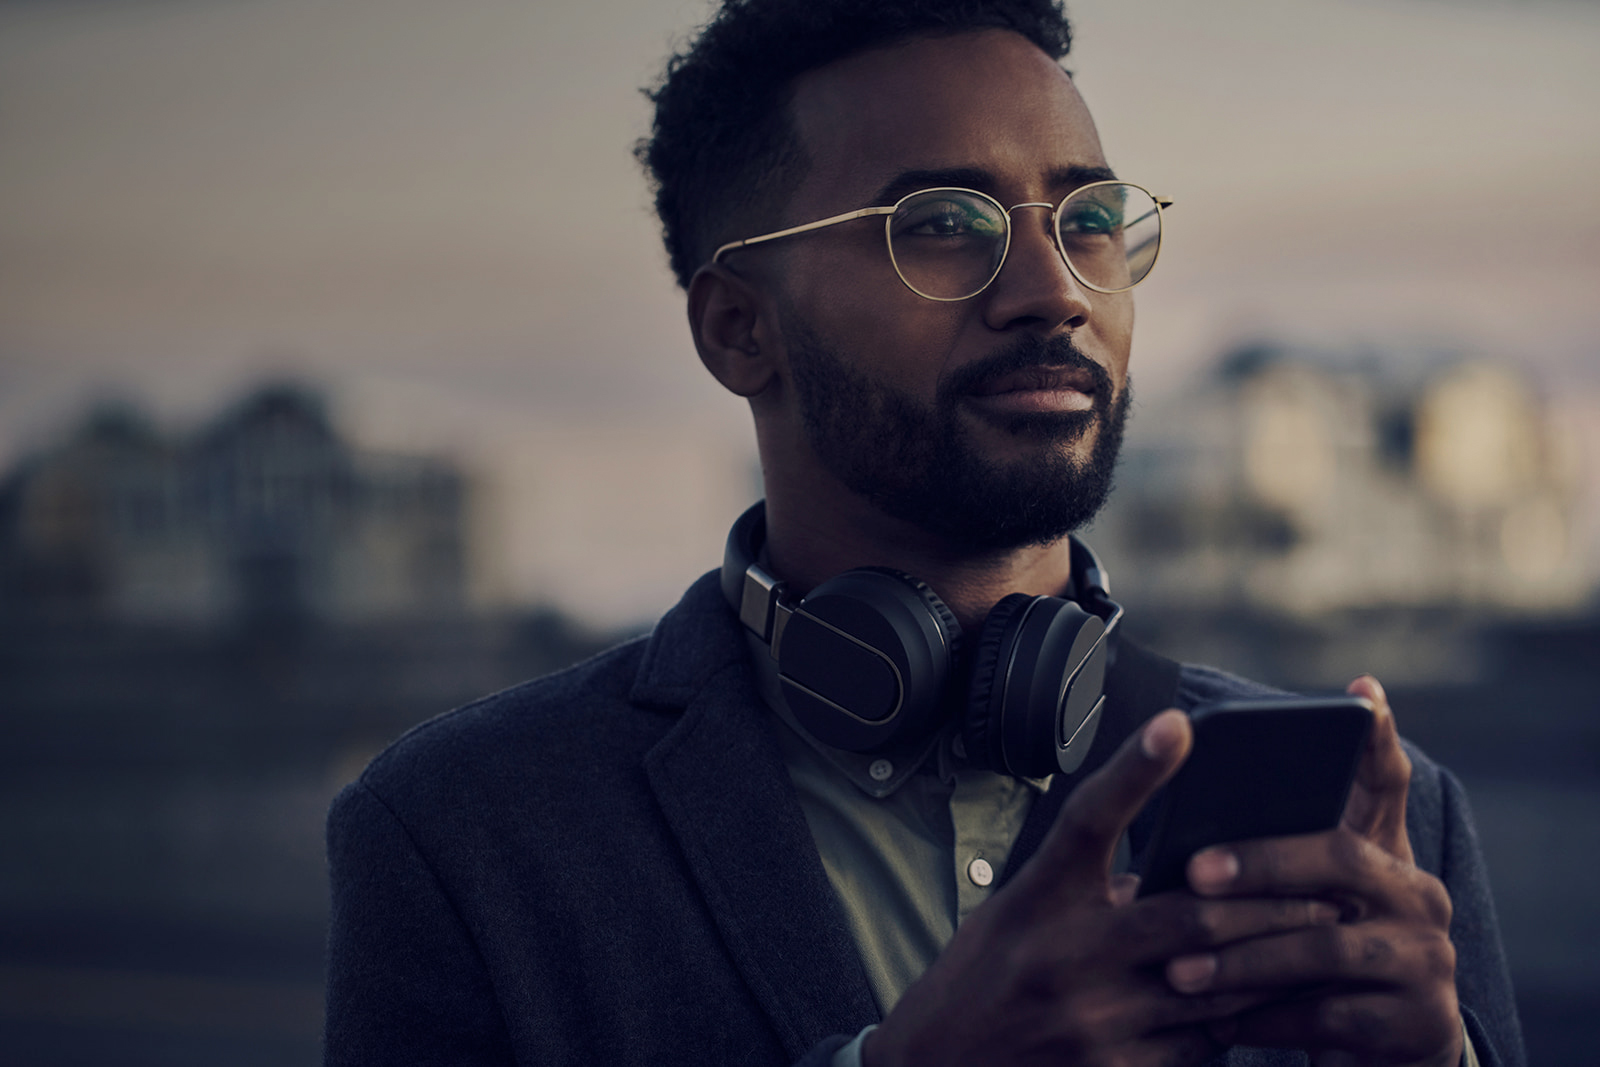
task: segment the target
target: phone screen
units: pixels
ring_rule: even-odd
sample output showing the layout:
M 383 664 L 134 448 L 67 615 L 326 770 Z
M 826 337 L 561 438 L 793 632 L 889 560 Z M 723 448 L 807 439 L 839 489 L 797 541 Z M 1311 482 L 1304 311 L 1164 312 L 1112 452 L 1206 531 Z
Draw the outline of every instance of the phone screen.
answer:
M 1158 818 L 1142 865 L 1140 897 L 1185 886 L 1188 858 L 1203 848 L 1228 842 L 1320 832 L 1338 825 L 1372 721 L 1371 702 L 1355 696 L 1320 699 L 1277 699 L 1238 701 L 1202 706 L 1191 713 L 1195 742 L 1188 758 L 1158 800 Z

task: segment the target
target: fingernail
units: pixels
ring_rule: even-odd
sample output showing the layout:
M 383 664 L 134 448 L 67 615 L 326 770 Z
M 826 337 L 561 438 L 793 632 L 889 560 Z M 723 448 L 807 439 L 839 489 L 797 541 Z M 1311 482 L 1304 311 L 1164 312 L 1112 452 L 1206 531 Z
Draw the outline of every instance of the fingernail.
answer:
M 1239 874 L 1239 862 L 1237 856 L 1230 850 L 1220 847 L 1212 847 L 1198 853 L 1190 860 L 1189 871 L 1191 884 L 1197 892 L 1217 892 L 1226 888 Z
M 1382 706 L 1386 703 L 1386 694 L 1382 685 L 1376 677 L 1368 672 L 1356 678 L 1347 688 L 1347 692 L 1353 695 L 1366 695 L 1375 705 Z
M 1374 704 L 1384 705 L 1387 703 L 1386 696 L 1386 692 L 1380 681 L 1375 677 L 1371 675 L 1367 675 L 1373 695 Z
M 1176 958 L 1170 962 L 1167 969 L 1169 981 L 1177 991 L 1189 993 L 1202 991 L 1210 985 L 1217 969 L 1217 959 L 1215 955 L 1202 955 Z
M 1146 756 L 1155 760 L 1164 760 L 1183 745 L 1182 712 L 1168 711 L 1157 716 L 1145 726 L 1141 739 L 1141 747 Z
M 1140 879 L 1138 875 L 1130 873 L 1125 873 L 1112 876 L 1109 885 L 1110 897 L 1114 906 L 1124 906 L 1133 902 L 1136 898 Z
M 1313 901 L 1310 908 L 1310 917 L 1313 925 L 1333 925 L 1338 923 L 1341 915 L 1340 909 L 1326 901 Z

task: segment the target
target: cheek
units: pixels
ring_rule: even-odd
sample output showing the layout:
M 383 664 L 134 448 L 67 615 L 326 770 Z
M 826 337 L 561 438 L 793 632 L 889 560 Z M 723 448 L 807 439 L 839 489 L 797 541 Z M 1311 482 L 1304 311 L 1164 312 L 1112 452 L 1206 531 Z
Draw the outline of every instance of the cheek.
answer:
M 1095 309 L 1093 329 L 1104 351 L 1108 369 L 1119 390 L 1126 380 L 1130 356 L 1134 319 L 1134 306 L 1131 293 L 1110 296 L 1107 303 Z
M 882 263 L 840 253 L 794 256 L 788 283 L 788 313 L 800 317 L 817 335 L 871 378 L 932 402 L 939 378 L 952 362 L 965 324 L 960 305 L 942 304 L 919 298 L 901 283 L 884 253 Z

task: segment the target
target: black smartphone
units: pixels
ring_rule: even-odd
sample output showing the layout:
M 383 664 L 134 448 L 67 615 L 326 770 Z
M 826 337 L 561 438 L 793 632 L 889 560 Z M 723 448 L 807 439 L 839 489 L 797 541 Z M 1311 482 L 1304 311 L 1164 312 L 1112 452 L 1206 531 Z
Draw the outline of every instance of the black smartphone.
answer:
M 1343 696 L 1326 698 L 1245 700 L 1203 705 L 1191 713 L 1195 741 L 1187 759 L 1158 800 L 1156 821 L 1141 870 L 1140 897 L 1185 886 L 1187 861 L 1198 850 L 1228 842 L 1320 832 L 1338 825 L 1373 720 L 1372 705 L 1364 698 Z

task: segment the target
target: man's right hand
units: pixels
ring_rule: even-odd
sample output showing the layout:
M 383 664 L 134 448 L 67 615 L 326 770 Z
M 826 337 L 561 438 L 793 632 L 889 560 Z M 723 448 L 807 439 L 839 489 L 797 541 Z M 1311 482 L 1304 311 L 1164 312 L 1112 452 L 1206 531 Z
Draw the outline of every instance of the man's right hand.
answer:
M 1261 995 L 1183 996 L 1165 982 L 1162 968 L 1174 957 L 1260 935 L 1337 922 L 1338 912 L 1330 903 L 1300 899 L 1200 899 L 1186 892 L 1133 900 L 1135 879 L 1110 875 L 1116 844 L 1138 811 L 1183 762 L 1193 737 L 1184 714 L 1169 710 L 1154 718 L 1068 798 L 1045 841 L 1012 882 L 966 920 L 940 957 L 906 993 L 862 1048 L 865 1067 L 956 1064 L 1060 1064 L 1171 1067 L 1200 1062 L 1219 1051 L 1203 1024 L 1257 1005 Z

